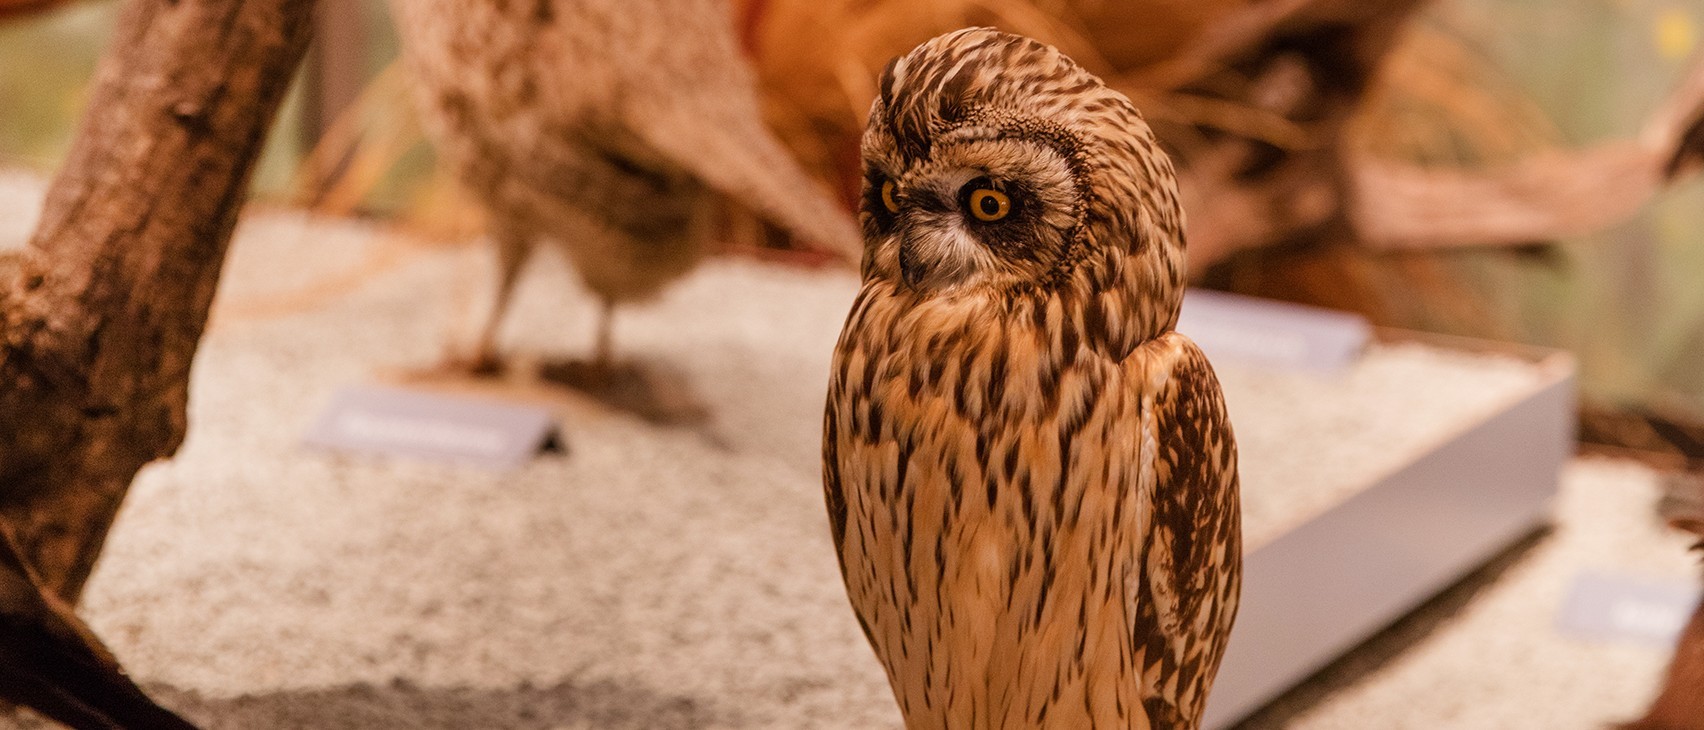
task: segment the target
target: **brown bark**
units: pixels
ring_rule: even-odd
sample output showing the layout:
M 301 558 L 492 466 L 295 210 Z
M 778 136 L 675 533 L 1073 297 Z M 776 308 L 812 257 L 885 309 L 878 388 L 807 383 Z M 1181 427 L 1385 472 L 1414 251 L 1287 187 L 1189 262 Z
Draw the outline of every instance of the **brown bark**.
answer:
M 111 653 L 65 603 L 43 590 L 15 546 L 9 529 L 0 521 L 0 624 L 6 628 L 0 635 L 0 699 L 26 705 L 44 715 L 74 728 L 146 728 L 150 730 L 186 730 L 194 727 L 184 719 L 154 703 L 123 671 Z
M 71 604 L 79 596 L 131 480 L 145 463 L 172 455 L 185 435 L 188 370 L 199 341 L 229 239 L 262 141 L 310 36 L 312 0 L 132 0 L 123 9 L 72 149 L 49 192 L 40 224 L 28 247 L 0 270 L 0 517 L 12 525 L 20 548 L 45 586 Z
M 1704 730 L 1704 606 L 1701 606 L 1684 630 L 1676 648 L 1663 688 L 1645 717 L 1638 721 L 1622 726 L 1623 730 Z
M 0 0 L 0 20 L 4 20 L 46 10 L 63 4 L 65 0 Z

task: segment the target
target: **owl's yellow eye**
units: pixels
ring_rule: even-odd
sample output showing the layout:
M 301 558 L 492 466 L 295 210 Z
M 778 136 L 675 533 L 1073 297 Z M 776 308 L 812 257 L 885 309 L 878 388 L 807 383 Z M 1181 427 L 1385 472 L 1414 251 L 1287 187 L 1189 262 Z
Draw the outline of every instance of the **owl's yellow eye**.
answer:
M 972 215 L 978 220 L 986 222 L 994 222 L 1003 219 L 1011 212 L 1011 200 L 1005 193 L 989 188 L 979 188 L 972 191 L 968 197 L 967 204 Z
M 896 187 L 894 181 L 888 180 L 883 182 L 881 189 L 881 199 L 887 210 L 891 213 L 899 213 L 900 207 L 895 197 Z

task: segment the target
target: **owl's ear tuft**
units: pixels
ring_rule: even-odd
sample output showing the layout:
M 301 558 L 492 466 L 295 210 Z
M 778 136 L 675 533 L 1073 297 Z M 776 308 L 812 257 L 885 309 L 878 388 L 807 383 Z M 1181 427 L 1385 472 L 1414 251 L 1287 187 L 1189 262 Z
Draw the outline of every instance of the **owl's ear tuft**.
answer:
M 879 97 L 884 108 L 892 109 L 897 67 L 902 57 L 896 56 L 886 63 L 880 75 L 879 84 Z
M 972 62 L 944 82 L 938 94 L 939 102 L 936 114 L 941 120 L 949 124 L 956 124 L 965 118 L 967 111 L 966 101 L 971 89 L 971 85 L 977 74 L 976 65 Z
M 899 87 L 905 84 L 906 56 L 892 59 L 883 70 L 880 85 L 881 119 L 871 118 L 870 125 L 884 124 L 887 128 L 894 142 L 904 156 L 915 159 L 927 156 L 930 147 L 929 130 L 918 107 L 917 99 L 910 97 L 900 100 L 901 91 Z

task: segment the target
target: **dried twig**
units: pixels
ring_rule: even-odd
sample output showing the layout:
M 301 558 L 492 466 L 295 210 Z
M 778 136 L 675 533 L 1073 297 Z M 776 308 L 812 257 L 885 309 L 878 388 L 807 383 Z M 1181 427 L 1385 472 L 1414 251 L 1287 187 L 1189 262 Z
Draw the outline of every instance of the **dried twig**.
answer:
M 1704 158 L 1704 61 L 1703 57 L 1653 116 L 1638 139 L 1605 142 L 1582 150 L 1551 151 L 1493 169 L 1429 169 L 1410 164 L 1361 157 L 1350 164 L 1355 203 L 1350 215 L 1360 242 L 1375 248 L 1388 249 L 1516 245 L 1548 241 L 1599 231 L 1634 214 L 1665 186 L 1689 175 Z

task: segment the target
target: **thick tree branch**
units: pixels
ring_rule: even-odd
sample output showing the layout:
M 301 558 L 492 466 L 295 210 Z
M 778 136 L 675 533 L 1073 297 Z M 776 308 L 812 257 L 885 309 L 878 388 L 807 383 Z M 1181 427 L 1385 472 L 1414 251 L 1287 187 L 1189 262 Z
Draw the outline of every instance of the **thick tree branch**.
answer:
M 1385 249 L 1441 248 L 1530 244 L 1598 231 L 1635 214 L 1661 187 L 1660 169 L 1667 157 L 1631 141 L 1619 141 L 1580 150 L 1547 152 L 1496 170 L 1431 169 L 1381 160 L 1361 159 L 1350 168 L 1356 193 L 1351 214 L 1359 240 L 1369 247 Z
M 70 603 L 79 595 L 128 486 L 140 466 L 173 453 L 185 435 L 188 370 L 202 332 L 231 231 L 261 144 L 310 35 L 312 0 L 133 0 L 124 7 L 71 152 L 49 192 L 39 229 L 0 283 L 0 470 L 0 516 L 12 525 L 20 548 L 46 586 Z
M 180 717 L 154 703 L 124 672 L 109 650 L 67 605 L 43 590 L 14 543 L 10 530 L 0 521 L 0 627 L 0 699 L 26 705 L 49 717 L 75 728 L 133 728 L 153 730 L 188 730 L 194 727 Z
M 66 0 L 0 0 L 0 21 L 12 18 L 46 10 L 62 4 Z

